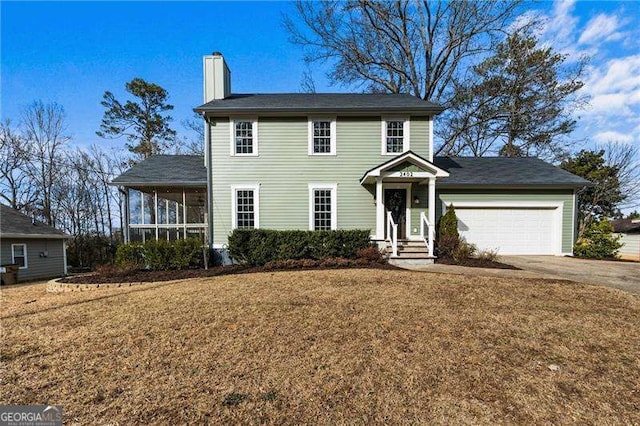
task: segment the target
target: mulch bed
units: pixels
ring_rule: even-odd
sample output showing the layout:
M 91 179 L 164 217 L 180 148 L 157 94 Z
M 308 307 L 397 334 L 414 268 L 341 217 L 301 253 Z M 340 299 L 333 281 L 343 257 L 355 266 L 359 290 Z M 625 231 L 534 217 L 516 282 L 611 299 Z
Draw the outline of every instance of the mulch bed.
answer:
M 59 281 L 63 283 L 78 284 L 101 284 L 124 283 L 157 282 L 237 274 L 294 270 L 322 270 L 355 268 L 378 269 L 401 269 L 382 261 L 375 261 L 364 259 L 326 259 L 319 261 L 305 259 L 274 262 L 269 263 L 263 266 L 248 266 L 238 265 L 216 266 L 205 269 L 171 270 L 163 271 L 139 270 L 118 271 L 116 267 L 109 271 L 65 277 Z
M 452 258 L 446 257 L 440 257 L 435 260 L 435 263 L 440 264 L 455 265 L 457 266 L 474 267 L 482 268 L 499 269 L 520 270 L 520 268 L 510 265 L 495 261 L 485 259 L 469 258 L 458 261 Z

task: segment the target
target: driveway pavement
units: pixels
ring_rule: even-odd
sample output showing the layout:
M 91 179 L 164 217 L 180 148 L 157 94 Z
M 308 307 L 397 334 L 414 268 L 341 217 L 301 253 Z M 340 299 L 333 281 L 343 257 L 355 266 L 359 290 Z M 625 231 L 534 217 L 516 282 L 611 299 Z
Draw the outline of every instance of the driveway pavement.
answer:
M 625 262 L 590 260 L 567 257 L 547 256 L 501 256 L 499 261 L 520 268 L 524 271 L 535 273 L 548 277 L 554 277 L 584 283 L 607 286 L 624 290 L 636 294 L 640 294 L 640 263 L 632 262 Z

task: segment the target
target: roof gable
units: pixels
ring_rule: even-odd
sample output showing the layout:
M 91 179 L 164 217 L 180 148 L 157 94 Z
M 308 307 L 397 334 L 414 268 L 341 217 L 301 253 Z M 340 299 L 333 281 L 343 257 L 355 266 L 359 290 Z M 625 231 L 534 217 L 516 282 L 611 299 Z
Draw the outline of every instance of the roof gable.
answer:
M 69 236 L 63 232 L 50 226 L 40 222 L 35 222 L 28 216 L 6 205 L 0 204 L 0 235 L 4 238 L 20 237 L 25 238 L 69 238 Z
M 411 151 L 407 151 L 367 171 L 360 180 L 361 184 L 373 183 L 376 178 L 386 174 L 406 172 L 417 173 L 427 173 L 429 176 L 424 176 L 425 178 L 431 176 L 438 177 L 445 177 L 449 176 L 448 172 L 438 167 L 429 161 Z

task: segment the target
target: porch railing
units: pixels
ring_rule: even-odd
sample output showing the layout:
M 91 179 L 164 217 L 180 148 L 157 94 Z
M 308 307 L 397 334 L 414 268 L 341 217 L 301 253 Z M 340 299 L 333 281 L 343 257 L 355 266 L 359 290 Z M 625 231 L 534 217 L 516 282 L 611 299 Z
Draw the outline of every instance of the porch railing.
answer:
M 386 241 L 391 245 L 392 249 L 392 256 L 398 256 L 398 225 L 394 221 L 391 212 L 387 212 L 387 230 Z
M 428 249 L 428 253 L 432 258 L 434 251 L 434 244 L 435 230 L 433 225 L 428 221 L 427 217 L 424 212 L 421 212 L 420 217 L 420 234 Z

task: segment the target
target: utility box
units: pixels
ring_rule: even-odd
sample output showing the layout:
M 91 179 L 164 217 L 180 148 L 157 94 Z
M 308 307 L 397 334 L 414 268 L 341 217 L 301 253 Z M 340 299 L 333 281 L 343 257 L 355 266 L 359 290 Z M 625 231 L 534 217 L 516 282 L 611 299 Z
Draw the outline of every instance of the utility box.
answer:
M 0 266 L 0 281 L 2 285 L 16 284 L 18 282 L 19 264 L 8 264 Z

